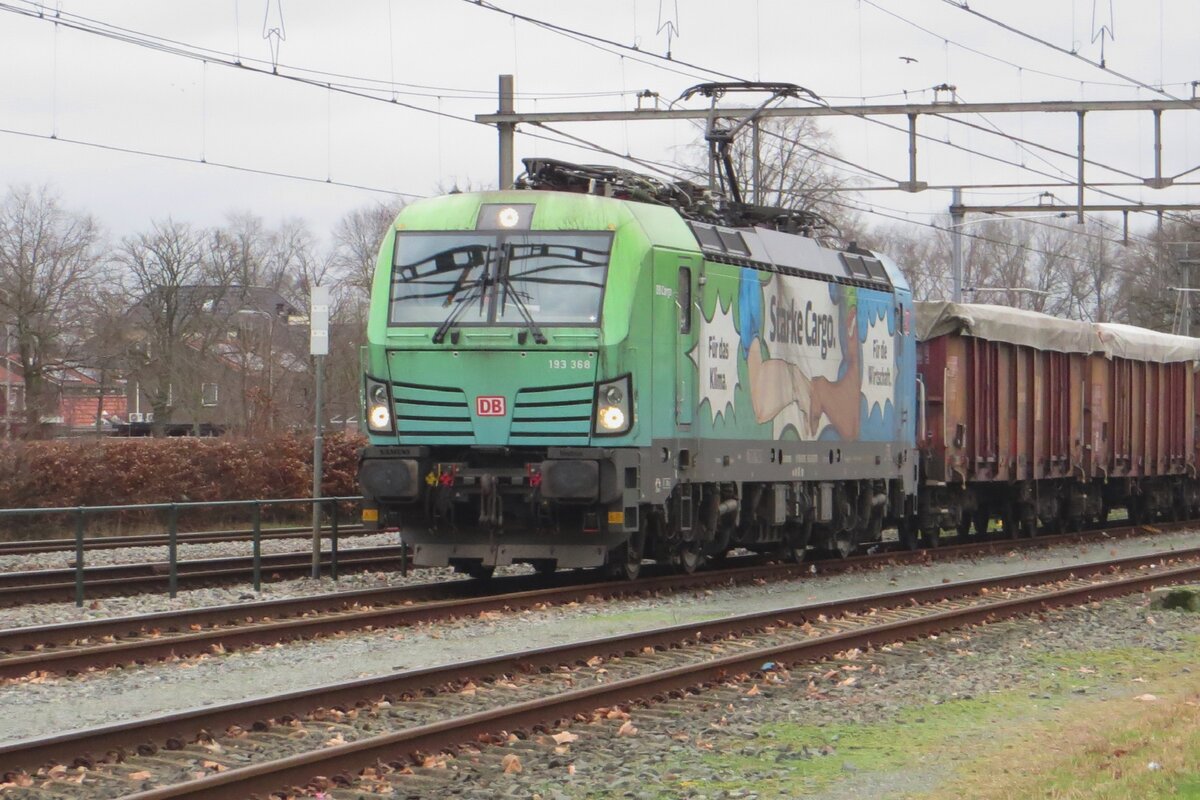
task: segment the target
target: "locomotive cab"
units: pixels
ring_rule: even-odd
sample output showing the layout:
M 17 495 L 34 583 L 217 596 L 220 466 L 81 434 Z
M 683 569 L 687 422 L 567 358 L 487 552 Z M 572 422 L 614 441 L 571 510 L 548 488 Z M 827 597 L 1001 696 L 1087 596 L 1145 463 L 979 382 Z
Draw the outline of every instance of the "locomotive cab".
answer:
M 531 191 L 451 195 L 416 204 L 402 211 L 379 256 L 364 362 L 364 412 L 370 444 L 362 453 L 359 477 L 369 514 L 385 525 L 399 524 L 418 565 L 453 565 L 474 572 L 522 560 L 546 569 L 604 564 L 609 551 L 638 527 L 638 445 L 644 437 L 638 399 L 649 392 L 650 354 L 628 341 L 648 334 L 636 312 L 652 251 L 642 218 L 630 213 L 629 205 L 603 197 Z M 665 209 L 653 209 L 643 217 L 662 217 Z

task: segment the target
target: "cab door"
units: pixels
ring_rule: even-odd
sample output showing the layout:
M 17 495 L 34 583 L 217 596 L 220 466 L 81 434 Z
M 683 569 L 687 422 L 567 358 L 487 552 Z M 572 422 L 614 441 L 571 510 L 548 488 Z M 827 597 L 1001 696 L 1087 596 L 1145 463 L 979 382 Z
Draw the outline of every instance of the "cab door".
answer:
M 696 293 L 699 259 L 679 258 L 675 272 L 676 282 L 675 359 L 676 365 L 675 398 L 676 426 L 681 437 L 690 437 L 697 397 L 697 369 L 693 358 L 698 334 L 697 313 L 698 306 Z

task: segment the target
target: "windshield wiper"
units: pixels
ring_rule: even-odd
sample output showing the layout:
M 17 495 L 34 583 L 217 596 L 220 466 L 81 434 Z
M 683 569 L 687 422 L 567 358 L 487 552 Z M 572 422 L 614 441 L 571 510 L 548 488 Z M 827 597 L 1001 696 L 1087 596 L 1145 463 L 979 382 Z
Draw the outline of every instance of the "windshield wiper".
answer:
M 519 293 L 512 283 L 510 276 L 506 270 L 502 272 L 500 280 L 504 290 L 504 298 L 512 297 L 514 304 L 525 321 L 527 329 L 532 335 L 536 344 L 546 344 L 548 340 L 534 319 L 532 315 L 521 298 Z M 501 316 L 503 313 L 503 306 L 501 306 Z
M 482 300 L 485 294 L 484 290 L 487 284 L 487 274 L 485 270 L 472 286 L 470 290 L 439 326 L 433 335 L 432 342 L 438 344 L 443 342 L 448 331 L 466 308 L 477 296 Z

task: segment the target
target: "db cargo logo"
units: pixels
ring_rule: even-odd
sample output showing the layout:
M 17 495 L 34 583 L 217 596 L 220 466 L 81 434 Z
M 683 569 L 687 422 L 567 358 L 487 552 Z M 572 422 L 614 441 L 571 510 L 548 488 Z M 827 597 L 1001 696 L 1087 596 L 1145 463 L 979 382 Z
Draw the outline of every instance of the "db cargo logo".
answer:
M 487 416 L 504 416 L 506 413 L 506 399 L 502 396 L 477 396 L 476 401 L 476 407 L 477 415 L 482 417 Z

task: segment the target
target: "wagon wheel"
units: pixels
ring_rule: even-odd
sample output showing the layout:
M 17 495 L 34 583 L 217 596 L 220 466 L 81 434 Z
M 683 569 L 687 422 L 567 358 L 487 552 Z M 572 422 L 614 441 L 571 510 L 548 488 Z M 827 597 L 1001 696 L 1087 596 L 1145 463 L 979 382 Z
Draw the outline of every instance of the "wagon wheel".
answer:
M 898 522 L 897 526 L 898 540 L 903 547 L 909 550 L 917 550 L 920 546 L 920 537 L 915 522 L 908 519 L 903 519 Z
M 1016 514 L 1010 507 L 1005 507 L 1001 513 L 1001 520 L 1002 538 L 1009 539 L 1017 538 L 1017 528 L 1018 526 Z
M 981 509 L 976 511 L 972 519 L 975 532 L 977 536 L 983 536 L 987 534 L 991 515 L 987 510 Z
M 636 580 L 640 574 L 649 524 L 648 515 L 643 515 L 638 530 L 630 535 L 626 541 L 610 551 L 607 569 L 609 576 L 619 580 Z
M 552 575 L 558 570 L 557 559 L 538 559 L 530 563 L 538 575 L 547 576 Z
M 1146 521 L 1139 495 L 1135 495 L 1130 497 L 1127 507 L 1128 520 L 1131 525 L 1139 525 Z
M 921 545 L 926 548 L 932 549 L 938 547 L 940 543 L 941 529 L 938 527 L 927 528 L 921 531 Z

